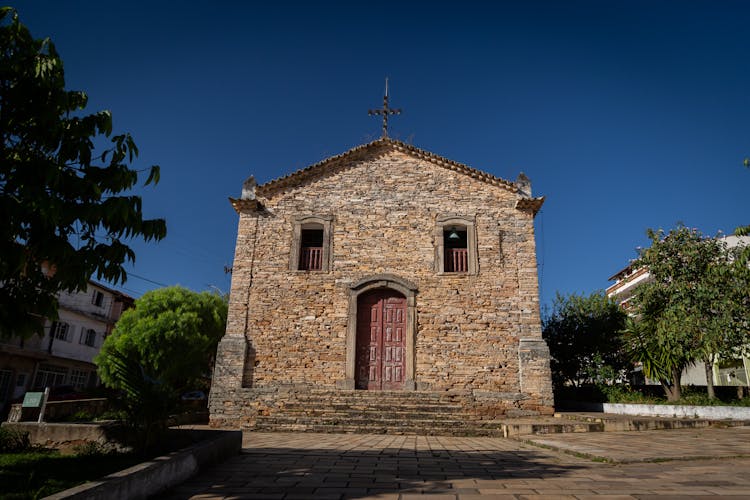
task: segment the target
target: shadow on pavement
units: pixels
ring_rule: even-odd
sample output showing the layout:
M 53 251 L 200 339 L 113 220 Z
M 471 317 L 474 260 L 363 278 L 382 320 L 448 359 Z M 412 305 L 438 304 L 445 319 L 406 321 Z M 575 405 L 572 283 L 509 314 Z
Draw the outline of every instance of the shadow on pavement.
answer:
M 460 494 L 478 493 L 483 481 L 514 478 L 544 479 L 564 476 L 583 466 L 557 464 L 555 457 L 530 450 L 502 451 L 407 450 L 401 449 L 347 450 L 277 448 L 253 448 L 244 450 L 241 455 L 201 473 L 157 498 L 188 498 L 195 495 L 209 495 L 245 498 L 352 498 L 403 493 Z

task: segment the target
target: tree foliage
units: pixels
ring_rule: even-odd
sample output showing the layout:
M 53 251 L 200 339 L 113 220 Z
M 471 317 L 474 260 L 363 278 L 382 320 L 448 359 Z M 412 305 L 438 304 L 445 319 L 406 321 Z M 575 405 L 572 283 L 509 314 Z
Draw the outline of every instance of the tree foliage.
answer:
M 34 39 L 13 8 L 0 8 L 0 218 L 0 336 L 42 334 L 40 317 L 57 318 L 57 292 L 83 290 L 91 276 L 115 283 L 125 282 L 127 276 L 123 264 L 135 260 L 134 252 L 126 243 L 128 239 L 161 240 L 166 234 L 165 220 L 144 218 L 140 196 L 122 194 L 137 185 L 139 172 L 129 167 L 139 153 L 130 134 L 112 135 L 112 116 L 107 110 L 85 115 L 87 96 L 83 91 L 66 91 L 62 61 L 50 39 Z M 149 168 L 145 185 L 159 182 L 159 167 Z M 110 145 L 100 150 L 95 148 L 94 139 Z
M 620 338 L 620 332 L 624 327 L 626 315 L 613 300 L 609 299 L 603 291 L 597 291 L 588 296 L 572 294 L 567 296 L 557 294 L 553 304 L 552 312 L 544 318 L 543 336 L 549 346 L 552 358 L 551 365 L 553 384 L 557 387 L 568 385 L 580 386 L 584 384 L 602 383 L 617 379 L 626 367 L 628 363 L 623 354 Z
M 95 361 L 104 384 L 117 390 L 126 388 L 117 375 L 119 357 L 136 360 L 148 376 L 162 382 L 175 390 L 190 388 L 209 376 L 218 342 L 225 331 L 227 312 L 227 302 L 223 296 L 208 292 L 197 293 L 181 287 L 175 286 L 155 290 L 147 293 L 137 300 L 134 308 L 125 312 L 117 323 L 113 332 L 105 341 Z
M 750 322 L 750 271 L 747 265 L 746 252 L 740 247 L 728 249 L 725 240 L 703 237 L 699 231 L 681 225 L 667 233 L 650 229 L 646 232 L 651 240 L 651 247 L 644 250 L 633 264 L 635 268 L 647 267 L 650 275 L 649 281 L 639 286 L 632 300 L 637 322 L 631 322 L 625 332 L 629 350 L 634 360 L 642 363 L 645 375 L 661 383 L 669 400 L 680 399 L 681 373 L 685 367 L 701 361 L 706 364 L 710 396 L 712 392 L 712 379 L 710 370 L 718 356 L 732 358 L 740 355 L 747 345 Z

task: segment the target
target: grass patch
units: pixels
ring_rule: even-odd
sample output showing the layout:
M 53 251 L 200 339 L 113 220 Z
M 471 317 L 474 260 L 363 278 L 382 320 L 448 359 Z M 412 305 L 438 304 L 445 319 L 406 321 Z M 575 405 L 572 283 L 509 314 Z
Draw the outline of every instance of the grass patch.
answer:
M 97 480 L 107 475 L 133 466 L 151 458 L 184 448 L 205 439 L 202 434 L 196 434 L 169 429 L 159 447 L 151 450 L 148 454 L 132 452 L 122 453 L 114 451 L 110 445 L 88 442 L 74 448 L 74 454 L 63 454 L 56 450 L 48 449 L 30 444 L 27 432 L 19 431 L 2 426 L 0 430 L 0 500 L 21 500 L 41 498 L 86 482 Z
M 705 387 L 683 386 L 681 400 L 674 402 L 667 401 L 662 389 L 658 386 L 602 385 L 592 386 L 555 388 L 555 400 L 565 402 L 583 402 L 635 404 L 670 405 L 717 406 L 731 406 L 750 407 L 750 397 L 738 397 L 738 392 L 735 387 L 716 386 L 717 397 L 713 399 L 708 398 Z
M 659 404 L 659 399 L 652 396 L 646 395 L 639 391 L 628 386 L 612 385 L 614 386 L 602 386 L 599 388 L 604 395 L 607 403 L 638 404 Z
M 102 453 L 91 453 L 91 450 L 84 450 L 82 455 L 63 455 L 53 450 L 33 449 L 28 451 L 13 453 L 0 453 L 0 499 L 5 500 L 37 499 L 85 482 L 95 480 L 109 474 L 129 467 L 141 462 L 142 458 L 134 454 Z
M 664 397 L 649 395 L 628 386 L 603 386 L 599 388 L 605 396 L 608 403 L 636 404 L 669 405 L 710 406 L 750 406 L 750 397 L 746 397 L 741 399 L 733 398 L 718 398 L 710 399 L 705 390 L 697 389 L 690 387 L 683 387 L 682 392 L 682 397 L 677 401 L 669 401 Z

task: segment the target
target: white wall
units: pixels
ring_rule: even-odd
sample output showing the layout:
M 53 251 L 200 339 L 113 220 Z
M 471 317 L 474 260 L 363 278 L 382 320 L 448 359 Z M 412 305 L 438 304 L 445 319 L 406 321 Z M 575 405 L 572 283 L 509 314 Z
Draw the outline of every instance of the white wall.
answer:
M 103 342 L 107 327 L 106 322 L 67 310 L 61 309 L 59 312 L 59 318 L 58 322 L 64 322 L 68 324 L 68 329 L 67 340 L 63 340 L 56 338 L 53 341 L 51 354 L 55 356 L 77 360 L 92 363 L 94 357 L 99 351 Z M 85 338 L 86 330 L 92 329 L 96 332 L 93 346 L 85 345 Z M 47 328 L 51 327 L 48 323 Z

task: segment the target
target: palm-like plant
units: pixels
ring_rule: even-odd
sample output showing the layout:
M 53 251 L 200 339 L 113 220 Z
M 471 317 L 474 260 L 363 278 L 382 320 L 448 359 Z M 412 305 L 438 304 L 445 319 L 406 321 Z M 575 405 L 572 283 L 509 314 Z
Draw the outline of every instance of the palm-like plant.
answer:
M 633 361 L 641 365 L 644 375 L 650 379 L 659 381 L 663 388 L 669 401 L 679 400 L 681 396 L 680 380 L 682 371 L 690 362 L 684 351 L 684 347 L 678 339 L 669 336 L 661 337 L 654 335 L 654 330 L 659 327 L 651 320 L 642 317 L 638 320 L 628 317 L 622 336 L 628 357 Z
M 117 404 L 126 416 L 126 425 L 131 432 L 130 437 L 136 450 L 143 453 L 147 453 L 160 443 L 165 435 L 168 425 L 168 418 L 176 403 L 176 395 L 171 387 L 157 379 L 148 375 L 138 361 L 133 357 L 114 349 L 109 352 L 114 382 L 111 386 L 121 392 L 121 396 L 117 400 Z

